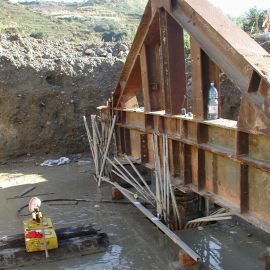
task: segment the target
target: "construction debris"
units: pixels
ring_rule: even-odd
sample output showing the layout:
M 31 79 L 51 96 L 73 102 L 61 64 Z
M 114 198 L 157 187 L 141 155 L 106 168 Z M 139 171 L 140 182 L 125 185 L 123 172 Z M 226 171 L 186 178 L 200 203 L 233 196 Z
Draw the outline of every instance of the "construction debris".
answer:
M 61 157 L 58 159 L 51 159 L 47 160 L 40 164 L 40 166 L 46 166 L 50 167 L 54 166 L 58 166 L 66 164 L 69 164 L 70 163 L 70 159 L 66 157 Z

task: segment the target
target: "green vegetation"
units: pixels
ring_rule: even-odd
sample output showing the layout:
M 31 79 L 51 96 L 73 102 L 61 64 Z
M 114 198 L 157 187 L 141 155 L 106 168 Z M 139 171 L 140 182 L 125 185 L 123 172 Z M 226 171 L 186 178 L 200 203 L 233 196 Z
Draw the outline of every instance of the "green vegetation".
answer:
M 0 7 L 1 5 L 0 14 L 0 33 L 19 33 L 24 35 L 28 35 L 39 32 L 44 36 L 51 38 L 61 37 L 64 38 L 72 38 L 72 32 L 66 24 L 60 24 L 52 18 L 40 15 L 24 8 L 19 5 L 11 4 L 5 0 L 0 0 Z
M 251 33 L 251 34 L 260 32 L 262 30 L 262 26 L 265 16 L 266 12 L 262 10 L 260 10 L 255 7 L 254 7 L 250 9 L 245 15 L 242 22 L 243 26 L 243 29 L 247 32 Z
M 99 5 L 103 6 L 110 10 L 124 14 L 130 17 L 131 19 L 132 17 L 135 19 L 140 19 L 140 18 L 144 11 L 144 8 L 147 2 L 147 0 L 88 0 L 84 5 L 88 6 L 92 6 Z
M 44 37 L 44 36 L 43 32 L 33 32 L 30 34 L 30 38 L 31 37 L 38 39 L 43 39 Z
M 190 58 L 191 49 L 190 46 L 190 36 L 185 30 L 184 32 L 184 46 L 185 58 L 187 58 L 185 59 Z
M 265 18 L 266 12 L 266 11 L 258 9 L 257 7 L 252 7 L 254 8 L 249 9 L 244 15 L 236 18 L 231 18 L 234 22 L 246 32 L 250 34 L 256 34 L 262 32 L 262 25 Z
M 90 0 L 81 4 L 74 3 L 53 5 L 48 2 L 34 2 L 18 4 L 12 4 L 6 0 L 0 0 L 0 33 L 16 33 L 37 38 L 56 39 L 64 39 L 72 41 L 79 42 L 83 40 L 87 40 L 92 42 L 107 41 L 125 41 L 130 42 L 132 41 L 141 17 L 143 13 L 147 0 Z M 47 5 L 51 5 L 49 9 Z

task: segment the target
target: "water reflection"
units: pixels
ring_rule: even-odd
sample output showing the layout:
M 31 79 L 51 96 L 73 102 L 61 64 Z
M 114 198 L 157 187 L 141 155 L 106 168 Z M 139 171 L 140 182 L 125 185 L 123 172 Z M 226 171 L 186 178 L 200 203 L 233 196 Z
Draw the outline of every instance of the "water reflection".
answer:
M 249 237 L 247 232 L 240 226 L 233 225 L 234 229 L 232 232 L 231 228 L 232 224 L 218 224 L 205 227 L 202 231 L 194 229 L 185 232 L 179 233 L 180 237 L 190 245 L 202 258 L 203 262 L 201 269 L 206 270 L 222 270 L 226 269 L 235 270 L 243 269 L 248 270 L 263 269 L 264 265 L 263 260 L 260 260 L 260 254 L 262 254 L 266 248 L 266 244 L 256 238 L 255 236 Z
M 126 270 L 131 269 L 127 261 L 122 254 L 123 250 L 123 247 L 116 245 L 111 245 L 108 249 L 105 254 L 97 254 L 89 256 L 74 258 L 72 260 L 68 260 L 64 262 L 54 262 L 54 269 L 69 270 L 105 270 L 114 270 L 119 269 L 119 266 L 121 266 L 121 269 Z M 48 264 L 48 269 L 52 269 L 51 266 L 53 265 Z M 55 265 L 59 264 L 58 267 Z

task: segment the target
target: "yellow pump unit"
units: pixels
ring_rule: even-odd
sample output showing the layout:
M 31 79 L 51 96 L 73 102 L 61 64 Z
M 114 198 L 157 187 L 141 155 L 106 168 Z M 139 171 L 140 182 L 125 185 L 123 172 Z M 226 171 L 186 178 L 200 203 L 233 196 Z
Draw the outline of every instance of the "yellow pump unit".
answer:
M 27 220 L 23 221 L 24 234 L 25 240 L 26 251 L 28 252 L 45 251 L 58 248 L 58 241 L 57 236 L 50 218 L 43 217 L 41 212 L 39 210 L 41 203 L 40 199 L 35 197 L 30 200 L 29 205 L 29 210 L 32 214 L 32 219 Z

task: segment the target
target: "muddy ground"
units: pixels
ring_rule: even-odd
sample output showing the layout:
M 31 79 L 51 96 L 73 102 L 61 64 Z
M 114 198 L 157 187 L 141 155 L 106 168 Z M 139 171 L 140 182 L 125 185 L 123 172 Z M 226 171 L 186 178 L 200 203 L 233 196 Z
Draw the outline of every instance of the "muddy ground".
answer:
M 81 257 L 77 256 L 71 259 L 37 266 L 29 266 L 21 269 L 34 270 L 38 268 L 42 270 L 54 269 L 58 270 L 103 270 L 128 269 L 132 270 L 157 269 L 168 269 L 168 265 L 177 259 L 178 247 L 153 225 L 135 208 L 128 204 L 119 204 L 99 203 L 101 199 L 111 200 L 111 187 L 107 184 L 103 184 L 101 189 L 97 188 L 96 184 L 91 175 L 93 171 L 93 165 L 79 165 L 78 161 L 90 160 L 89 156 L 74 155 L 69 157 L 73 160 L 70 164 L 56 167 L 40 167 L 40 163 L 47 159 L 56 156 L 30 157 L 25 156 L 7 163 L 0 166 L 0 200 L 1 206 L 0 237 L 22 232 L 22 225 L 16 214 L 16 210 L 28 202 L 30 198 L 6 199 L 15 196 L 31 186 L 37 187 L 28 195 L 33 196 L 40 193 L 55 193 L 47 195 L 40 196 L 41 199 L 66 198 L 85 198 L 94 201 L 90 203 L 80 203 L 76 205 L 56 205 L 55 203 L 45 204 L 42 207 L 44 214 L 52 218 L 56 228 L 67 226 L 91 223 L 108 234 L 111 244 L 105 253 Z M 241 269 L 250 270 L 263 269 L 264 262 L 260 257 L 270 244 L 269 240 L 263 233 L 244 223 L 242 224 L 237 220 L 227 222 L 216 224 L 200 229 L 193 229 L 178 233 L 188 244 L 202 256 L 204 262 L 201 269 L 222 270 L 237 270 Z

